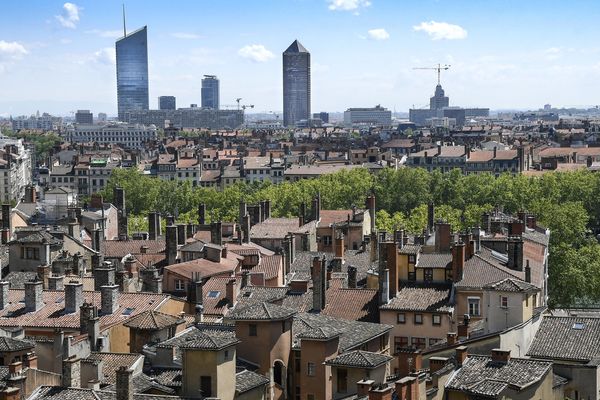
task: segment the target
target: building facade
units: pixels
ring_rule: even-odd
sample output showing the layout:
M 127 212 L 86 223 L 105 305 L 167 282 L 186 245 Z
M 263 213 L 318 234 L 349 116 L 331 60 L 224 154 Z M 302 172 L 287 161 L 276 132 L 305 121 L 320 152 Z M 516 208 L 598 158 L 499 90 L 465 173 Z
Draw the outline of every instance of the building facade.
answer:
M 126 112 L 124 120 L 131 124 L 141 124 L 148 125 L 165 126 L 165 121 L 169 121 L 175 128 L 197 128 L 220 129 L 234 129 L 239 127 L 243 124 L 244 118 L 244 110 L 227 110 L 209 109 L 197 107 L 191 107 L 189 108 L 182 108 L 175 110 L 138 110 Z
M 283 112 L 284 126 L 294 125 L 301 120 L 308 120 L 310 117 L 311 86 L 310 77 L 310 53 L 296 40 L 283 52 Z
M 159 106 L 159 110 L 175 110 L 176 108 L 176 100 L 175 96 L 159 96 L 158 100 Z
M 76 123 L 81 124 L 93 124 L 93 114 L 88 110 L 77 110 L 76 114 L 75 112 L 75 117 Z
M 137 124 L 113 124 L 104 126 L 88 125 L 77 125 L 68 127 L 65 133 L 65 139 L 71 143 L 82 142 L 111 143 L 123 144 L 126 148 L 138 148 L 142 146 L 144 142 L 157 139 L 157 131 L 156 127 L 152 125 L 148 126 Z
M 215 75 L 204 75 L 204 78 L 202 79 L 201 98 L 201 106 L 204 108 L 219 109 L 219 81 Z
M 359 125 L 380 126 L 391 126 L 391 111 L 378 105 L 370 108 L 349 108 L 344 113 L 344 125 L 347 126 Z
M 149 106 L 148 75 L 147 36 L 147 26 L 143 27 L 117 40 L 116 47 L 117 87 L 118 114 L 119 120 L 123 121 L 125 116 L 125 112 L 132 110 L 147 110 Z
M 32 184 L 32 158 L 31 151 L 24 146 L 21 139 L 13 139 L 5 137 L 0 137 L 0 178 L 0 199 L 5 202 L 10 201 L 19 201 L 25 193 L 25 188 Z

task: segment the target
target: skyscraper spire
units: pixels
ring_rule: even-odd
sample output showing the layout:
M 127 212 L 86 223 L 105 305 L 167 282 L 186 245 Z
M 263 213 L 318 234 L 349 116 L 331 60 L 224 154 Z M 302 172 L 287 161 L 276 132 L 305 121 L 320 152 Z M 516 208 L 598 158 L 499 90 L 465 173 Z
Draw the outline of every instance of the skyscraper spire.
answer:
M 124 2 L 122 6 L 123 10 L 123 25 L 124 37 L 126 37 L 127 36 L 126 31 L 126 24 L 125 13 L 125 9 Z

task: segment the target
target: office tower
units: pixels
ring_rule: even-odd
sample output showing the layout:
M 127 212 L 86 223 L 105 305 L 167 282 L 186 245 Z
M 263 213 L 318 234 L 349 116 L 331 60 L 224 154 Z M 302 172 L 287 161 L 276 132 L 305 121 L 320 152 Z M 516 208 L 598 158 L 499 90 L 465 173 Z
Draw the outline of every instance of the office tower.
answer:
M 116 41 L 117 92 L 118 100 L 118 119 L 125 122 L 125 112 L 132 110 L 146 110 L 149 108 L 148 75 L 147 36 L 147 27 L 146 26 L 133 32 L 124 36 Z
M 105 113 L 98 113 L 97 120 L 97 121 L 102 123 L 107 121 L 107 114 Z
M 215 109 L 219 109 L 219 81 L 215 75 L 204 75 L 204 78 L 202 79 L 201 96 L 201 107 Z
M 159 110 L 175 110 L 176 108 L 176 98 L 173 96 L 159 96 L 158 98 L 159 106 Z
M 435 90 L 434 96 L 430 98 L 430 110 L 437 110 L 442 109 L 449 106 L 449 97 L 445 96 L 445 93 L 440 84 L 438 83 Z
M 79 124 L 93 124 L 93 114 L 88 110 L 77 110 L 76 114 L 75 115 L 75 122 Z
M 318 113 L 314 113 L 313 115 L 313 119 L 319 119 L 324 123 L 329 123 L 329 113 L 327 112 L 320 112 Z
M 284 126 L 294 125 L 301 120 L 308 120 L 310 117 L 310 95 L 311 91 L 310 76 L 310 54 L 296 39 L 283 53 L 283 120 Z

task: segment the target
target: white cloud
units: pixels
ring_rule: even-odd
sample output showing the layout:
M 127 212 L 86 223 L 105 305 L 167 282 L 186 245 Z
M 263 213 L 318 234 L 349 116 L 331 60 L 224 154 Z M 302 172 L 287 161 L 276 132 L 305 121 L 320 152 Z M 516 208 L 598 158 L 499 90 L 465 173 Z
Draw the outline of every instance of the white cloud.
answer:
M 98 64 L 109 65 L 114 65 L 116 62 L 116 56 L 114 48 L 104 48 L 97 51 L 91 56 L 91 61 Z
M 119 30 L 107 30 L 91 29 L 93 30 L 88 30 L 84 32 L 87 34 L 94 34 L 100 37 L 107 38 L 118 38 L 123 36 L 123 31 Z
M 67 2 L 63 6 L 63 10 L 61 15 L 57 15 L 56 18 L 63 27 L 71 29 L 75 29 L 77 24 L 80 21 L 79 12 L 81 8 L 76 5 L 77 4 Z
M 194 39 L 198 39 L 202 36 L 193 33 L 179 32 L 174 32 L 176 33 L 172 33 L 171 36 L 178 39 L 188 39 L 186 40 Z
M 264 47 L 264 45 L 252 44 L 254 45 L 248 45 L 238 50 L 238 55 L 244 58 L 250 59 L 256 62 L 265 62 L 274 57 L 273 53 Z
M 372 29 L 368 31 L 368 35 L 369 39 L 376 40 L 385 40 L 389 39 L 390 35 L 389 34 L 385 29 L 381 28 L 376 28 L 378 29 Z
M 447 39 L 447 40 L 464 39 L 467 37 L 467 31 L 459 25 L 451 24 L 444 22 L 429 21 L 431 22 L 424 22 L 412 28 L 416 31 L 422 31 L 426 33 L 432 40 L 436 40 Z
M 329 6 L 328 5 L 329 10 L 352 11 L 359 10 L 357 9 L 369 7 L 371 4 L 371 0 L 328 0 Z
M 21 58 L 28 53 L 24 46 L 17 42 L 7 42 L 3 40 L 0 40 L 0 61 L 4 61 L 17 60 Z

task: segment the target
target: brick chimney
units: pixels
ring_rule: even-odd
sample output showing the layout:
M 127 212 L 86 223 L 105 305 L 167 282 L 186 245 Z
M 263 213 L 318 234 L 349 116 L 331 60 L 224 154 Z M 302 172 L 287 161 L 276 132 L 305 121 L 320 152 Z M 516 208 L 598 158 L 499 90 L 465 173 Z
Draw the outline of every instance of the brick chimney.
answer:
M 464 267 L 465 259 L 465 244 L 461 241 L 457 242 L 452 249 L 452 278 L 454 282 L 458 282 L 462 279 Z
M 529 264 L 529 260 L 526 260 L 525 273 L 525 281 L 529 283 L 531 283 L 531 269 Z
M 172 265 L 176 263 L 177 255 L 177 245 L 178 241 L 177 238 L 178 234 L 177 230 L 177 226 L 173 225 L 166 226 L 166 233 L 165 237 L 166 243 L 166 253 L 167 265 Z
M 428 203 L 427 223 L 427 230 L 432 233 L 434 226 L 434 206 L 433 202 Z
M 9 302 L 8 296 L 10 284 L 8 281 L 0 281 L 0 310 L 4 309 L 8 306 Z
M 8 230 L 10 233 L 11 227 L 11 210 L 12 208 L 10 204 L 2 204 L 2 223 L 1 225 L 2 229 Z
M 71 387 L 76 388 L 80 387 L 81 376 L 80 359 L 76 356 L 72 356 L 62 361 L 62 387 Z
M 430 357 L 429 360 L 429 367 L 430 373 L 434 373 L 442 368 L 449 362 L 449 358 L 445 357 Z
M 64 290 L 64 275 L 60 275 L 62 276 L 49 276 L 48 279 L 48 289 L 51 290 L 56 290 L 60 291 Z
M 508 363 L 510 360 L 510 350 L 505 350 L 497 348 L 496 349 L 492 349 L 491 354 L 492 352 L 492 361 L 500 363 Z
M 475 248 L 474 250 L 475 245 L 472 237 L 472 233 L 469 231 L 466 232 L 461 234 L 460 237 L 461 241 L 465 244 L 465 261 L 473 257 L 473 256 L 475 252 Z
M 37 268 L 37 275 L 39 280 L 42 281 L 43 287 L 43 289 L 48 289 L 48 278 L 50 274 L 51 271 L 50 266 L 46 265 L 39 265 Z
M 463 319 L 463 323 L 459 325 L 458 326 L 458 337 L 461 338 L 466 338 L 470 337 L 468 331 L 470 318 L 469 314 L 464 314 Z
M 222 243 L 222 223 L 223 222 L 220 221 L 213 223 L 211 225 L 211 243 L 219 245 L 223 244 Z
M 392 400 L 392 387 L 388 387 L 387 385 L 379 385 L 371 388 L 368 399 L 371 400 Z
M 388 295 L 390 299 L 394 298 L 398 291 L 398 278 L 397 274 L 398 268 L 398 248 L 396 242 L 386 242 L 387 262 L 386 264 L 389 271 L 388 290 Z
M 398 361 L 398 374 L 401 376 L 406 376 L 415 371 L 418 371 L 422 369 L 422 354 L 420 349 L 410 348 L 405 348 L 403 349 L 398 349 L 396 356 Z
M 101 287 L 101 312 L 106 315 L 114 313 L 119 307 L 118 303 L 119 297 L 119 285 L 107 285 Z
M 322 259 L 317 256 L 313 258 L 311 270 L 311 276 L 313 283 L 313 305 L 312 310 L 318 312 L 322 311 L 325 307 L 326 303 L 326 297 L 325 299 L 326 291 L 326 273 L 325 258 Z
M 375 232 L 376 230 L 376 199 L 374 194 L 372 194 L 366 197 L 366 208 L 369 212 L 369 214 L 371 222 L 370 226 L 371 232 Z
M 101 266 L 93 270 L 94 284 L 94 291 L 100 291 L 102 286 L 115 284 L 115 268 L 108 262 L 103 263 L 105 264 L 101 264 Z
M 522 237 L 518 236 L 509 236 L 507 242 L 507 246 L 508 258 L 507 267 L 514 270 L 519 271 L 523 271 L 523 241 Z
M 343 260 L 344 258 L 345 246 L 344 241 L 344 237 L 342 233 L 337 233 L 334 237 L 334 257 Z
M 65 297 L 65 313 L 71 314 L 77 312 L 83 303 L 83 284 L 76 281 L 71 281 L 64 286 Z
M 238 289 L 236 280 L 237 279 L 233 278 L 226 283 L 226 298 L 230 306 L 232 306 L 236 303 Z
M 205 203 L 200 203 L 198 207 L 198 221 L 199 225 L 205 225 L 206 223 L 206 207 Z
M 456 344 L 457 340 L 457 333 L 455 332 L 448 332 L 447 335 L 447 344 L 450 346 Z
M 400 400 L 419 400 L 419 383 L 418 376 L 406 376 L 395 382 L 395 386 L 396 398 Z
M 160 215 L 156 212 L 150 212 L 148 215 L 148 226 L 149 240 L 156 240 L 160 235 L 161 237 L 161 226 Z
M 44 306 L 43 299 L 43 283 L 40 281 L 30 281 L 25 283 L 25 307 L 27 312 L 34 312 L 39 310 Z
M 445 222 L 435 222 L 435 252 L 447 252 L 451 250 L 451 227 L 449 223 Z
M 24 366 L 31 369 L 37 369 L 38 358 L 35 352 L 30 352 L 25 355 L 24 360 Z
M 186 225 L 184 224 L 178 224 L 177 227 L 177 244 L 180 245 L 185 245 L 186 241 Z
M 375 382 L 374 380 L 370 380 L 362 379 L 356 383 L 357 387 L 357 397 L 359 397 L 360 398 L 364 396 L 368 396 L 368 394 L 371 388 L 374 384 Z
M 319 222 L 320 220 L 321 204 L 321 200 L 320 193 L 319 193 L 313 198 L 312 205 L 312 220 Z
M 347 269 L 348 279 L 348 288 L 353 288 L 351 289 L 357 288 L 357 268 L 349 265 Z
M 247 214 L 242 217 L 242 226 L 241 224 L 242 230 L 242 237 L 243 235 L 242 242 L 245 243 L 250 243 L 250 233 L 251 227 L 250 216 L 251 215 Z
M 132 370 L 125 366 L 121 366 L 116 372 L 116 400 L 133 400 L 134 396 L 133 379 L 133 370 Z
M 466 346 L 460 346 L 455 349 L 457 365 L 460 367 L 463 365 L 467 357 L 468 357 L 467 348 Z

